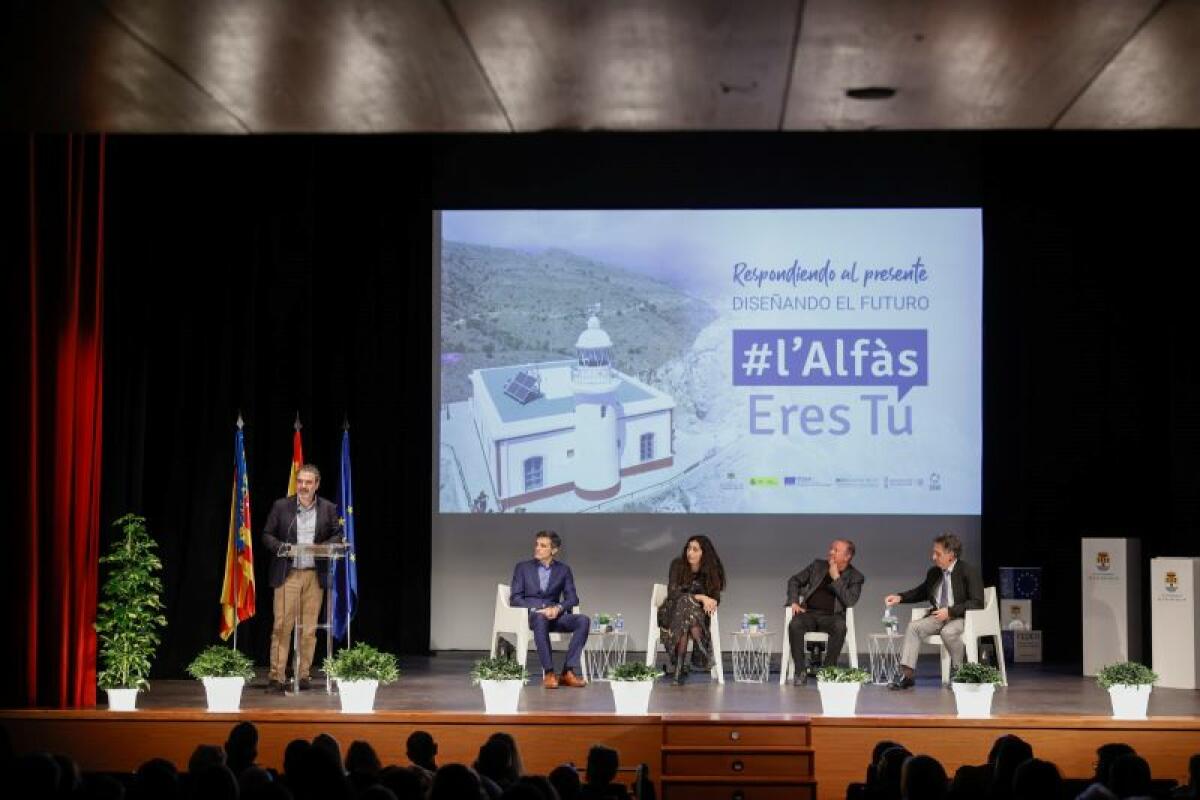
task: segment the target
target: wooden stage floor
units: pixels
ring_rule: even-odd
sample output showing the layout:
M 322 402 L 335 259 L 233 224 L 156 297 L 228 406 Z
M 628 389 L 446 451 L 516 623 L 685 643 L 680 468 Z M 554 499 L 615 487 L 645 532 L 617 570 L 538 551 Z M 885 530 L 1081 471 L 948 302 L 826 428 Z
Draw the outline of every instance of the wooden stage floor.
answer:
M 482 693 L 466 677 L 476 653 L 447 653 L 432 657 L 403 659 L 401 681 L 380 690 L 373 715 L 341 715 L 336 695 L 326 695 L 323 685 L 295 695 L 267 695 L 260 680 L 245 689 L 240 714 L 206 714 L 202 686 L 194 680 L 156 681 L 139 698 L 139 713 L 116 715 L 103 709 L 78 711 L 0 710 L 0 718 L 21 751 L 41 749 L 68 753 L 90 770 L 127 770 L 152 756 L 164 756 L 184 765 L 196 743 L 221 743 L 232 724 L 245 718 L 259 725 L 261 763 L 279 767 L 286 742 L 328 730 L 345 746 L 357 738 L 373 743 L 384 763 L 404 763 L 404 741 L 412 730 L 427 729 L 439 740 L 442 763 L 472 761 L 479 745 L 492 731 L 506 730 L 518 738 L 528 770 L 541 773 L 564 761 L 585 762 L 587 747 L 599 741 L 619 748 L 624 763 L 646 762 L 657 779 L 662 772 L 670 725 L 696 723 L 754 727 L 765 737 L 803 727 L 821 797 L 842 797 L 849 781 L 860 780 L 873 743 L 886 738 L 939 758 L 951 773 L 961 764 L 982 763 L 996 736 L 1012 731 L 1032 743 L 1036 756 L 1056 762 L 1067 778 L 1089 775 L 1096 746 L 1111 741 L 1127 741 L 1149 760 L 1156 777 L 1185 779 L 1189 755 L 1200 751 L 1200 691 L 1155 688 L 1146 721 L 1112 721 L 1108 696 L 1094 681 L 1064 669 L 1027 665 L 1009 667 L 1010 686 L 997 688 L 991 719 L 958 719 L 951 691 L 940 687 L 935 663 L 930 659 L 915 688 L 904 693 L 867 685 L 860 694 L 857 718 L 823 718 L 816 687 L 779 687 L 777 672 L 767 684 L 713 683 L 705 676 L 693 676 L 685 686 L 656 685 L 647 717 L 617 717 L 607 685 L 598 682 L 584 689 L 544 690 L 539 683 L 525 687 L 518 716 L 483 715 Z

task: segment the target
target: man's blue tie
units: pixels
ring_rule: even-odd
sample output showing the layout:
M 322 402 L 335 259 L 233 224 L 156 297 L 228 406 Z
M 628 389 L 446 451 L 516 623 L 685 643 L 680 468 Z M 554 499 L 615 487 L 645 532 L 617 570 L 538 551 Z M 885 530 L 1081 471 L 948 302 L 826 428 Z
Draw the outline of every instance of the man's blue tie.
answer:
M 943 570 L 943 579 L 940 590 L 938 604 L 938 608 L 946 608 L 949 603 L 949 593 L 950 575 L 949 571 Z

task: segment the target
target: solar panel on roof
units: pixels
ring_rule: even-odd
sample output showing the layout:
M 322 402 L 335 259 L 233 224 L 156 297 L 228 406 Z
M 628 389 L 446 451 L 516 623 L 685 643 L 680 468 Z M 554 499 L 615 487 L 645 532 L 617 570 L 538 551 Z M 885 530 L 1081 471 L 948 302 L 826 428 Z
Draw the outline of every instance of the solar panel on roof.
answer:
M 541 396 L 540 389 L 540 379 L 535 375 L 522 370 L 505 384 L 504 393 L 517 402 L 524 405 Z

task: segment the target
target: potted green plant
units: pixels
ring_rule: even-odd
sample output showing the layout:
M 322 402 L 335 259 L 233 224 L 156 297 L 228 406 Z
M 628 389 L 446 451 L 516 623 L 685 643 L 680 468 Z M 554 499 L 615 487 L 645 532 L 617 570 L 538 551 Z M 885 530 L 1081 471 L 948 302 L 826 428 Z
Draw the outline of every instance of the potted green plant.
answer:
M 1134 662 L 1121 662 L 1103 666 L 1096 677 L 1099 686 L 1108 690 L 1113 710 L 1113 717 L 1119 719 L 1146 719 L 1150 692 L 1159 678 L 1148 666 Z
M 867 671 L 853 667 L 842 667 L 834 665 L 821 667 L 816 673 L 817 685 L 821 700 L 823 712 L 826 716 L 854 716 L 859 692 L 862 685 L 870 681 L 870 675 Z
M 342 713 L 372 713 L 378 685 L 385 685 L 396 681 L 400 674 L 396 657 L 392 654 L 383 652 L 363 641 L 348 648 L 343 649 L 324 661 L 322 670 L 337 682 Z
M 163 586 L 158 575 L 163 566 L 155 552 L 157 544 L 147 531 L 144 517 L 126 513 L 112 524 L 123 532 L 111 545 L 108 552 L 99 562 L 107 567 L 107 575 L 101 590 L 95 625 L 99 641 L 98 659 L 101 667 L 97 677 L 99 686 L 107 692 L 110 711 L 135 711 L 137 691 L 148 686 L 147 678 L 156 647 L 161 642 L 157 631 L 166 625 L 160 594 Z
M 475 662 L 470 673 L 473 685 L 480 685 L 484 695 L 485 711 L 489 714 L 516 714 L 518 708 L 521 688 L 526 680 L 525 667 L 513 659 L 501 658 L 487 658 Z
M 612 628 L 613 618 L 611 614 L 603 612 L 598 612 L 592 617 L 597 631 L 606 632 L 611 632 Z
M 747 629 L 750 634 L 758 633 L 763 623 L 763 615 L 759 613 L 749 613 L 747 616 Z
M 961 665 L 952 677 L 952 685 L 956 702 L 958 717 L 987 717 L 991 715 L 991 707 L 995 686 L 1001 682 L 1002 678 L 998 669 L 989 665 L 968 662 Z
M 254 677 L 253 660 L 235 648 L 222 645 L 212 645 L 201 652 L 187 667 L 187 672 L 193 677 L 202 681 L 205 688 L 209 712 L 235 712 L 239 710 L 241 693 L 246 681 Z
M 641 662 L 626 662 L 611 668 L 607 674 L 614 700 L 616 713 L 620 715 L 647 714 L 651 694 L 656 679 L 662 675 L 660 671 Z

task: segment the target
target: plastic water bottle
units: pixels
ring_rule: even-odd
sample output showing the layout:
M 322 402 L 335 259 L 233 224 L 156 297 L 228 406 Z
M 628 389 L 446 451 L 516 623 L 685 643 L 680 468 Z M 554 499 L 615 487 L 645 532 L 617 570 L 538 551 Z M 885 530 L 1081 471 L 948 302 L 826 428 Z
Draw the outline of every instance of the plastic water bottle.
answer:
M 743 613 L 741 621 L 741 633 L 745 635 L 748 631 L 748 614 Z
M 898 627 L 898 619 L 895 615 L 891 606 L 886 606 L 884 614 L 882 618 L 882 622 L 886 632 L 890 634 L 896 634 Z
M 615 632 L 620 633 L 624 633 L 624 625 L 623 616 L 621 613 L 617 613 L 615 620 Z

